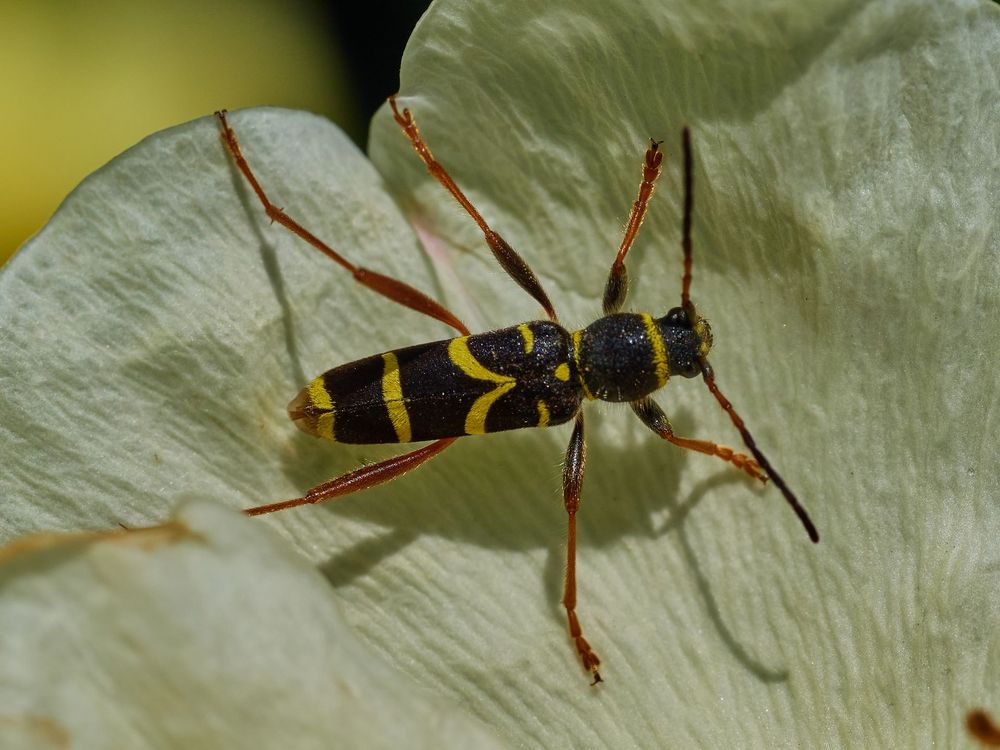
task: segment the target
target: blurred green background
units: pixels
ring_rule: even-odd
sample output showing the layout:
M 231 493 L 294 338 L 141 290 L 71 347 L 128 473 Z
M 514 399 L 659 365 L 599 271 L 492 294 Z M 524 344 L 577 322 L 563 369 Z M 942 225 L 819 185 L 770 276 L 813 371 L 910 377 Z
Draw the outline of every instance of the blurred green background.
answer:
M 0 0 L 0 207 L 0 264 L 47 221 L 62 200 L 85 176 L 150 133 L 224 108 L 275 105 L 312 110 L 335 121 L 364 148 L 368 120 L 384 99 L 398 87 L 398 64 L 408 36 L 430 0 L 394 0 L 360 3 L 271 0 L 97 0 L 89 3 L 49 0 L 36 3 Z

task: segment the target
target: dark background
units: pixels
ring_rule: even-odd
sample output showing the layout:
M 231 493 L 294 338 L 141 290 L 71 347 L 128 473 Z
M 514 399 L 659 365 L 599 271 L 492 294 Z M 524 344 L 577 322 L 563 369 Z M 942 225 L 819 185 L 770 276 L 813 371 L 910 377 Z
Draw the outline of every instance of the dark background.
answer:
M 398 86 L 399 61 L 409 35 L 429 3 L 428 0 L 388 0 L 378 3 L 332 3 L 328 11 L 330 34 L 338 43 L 353 98 L 358 111 L 358 118 L 363 126 L 349 133 L 362 148 L 366 146 L 367 122 L 389 94 L 395 92 Z M 374 36 L 353 33 L 358 29 L 378 29 Z

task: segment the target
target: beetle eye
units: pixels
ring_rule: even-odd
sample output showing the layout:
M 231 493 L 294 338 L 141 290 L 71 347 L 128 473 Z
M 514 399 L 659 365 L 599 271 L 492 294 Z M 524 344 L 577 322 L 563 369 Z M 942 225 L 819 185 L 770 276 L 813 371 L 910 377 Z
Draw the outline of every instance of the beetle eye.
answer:
M 699 362 L 696 358 L 689 356 L 682 356 L 671 359 L 670 364 L 670 376 L 678 376 L 686 378 L 693 378 L 701 374 L 701 367 Z
M 666 324 L 666 325 L 674 327 L 690 327 L 690 322 L 686 313 L 682 307 L 675 307 L 668 311 L 664 319 Z
M 697 377 L 701 372 L 701 368 L 699 363 L 697 360 L 693 360 L 688 363 L 685 366 L 678 374 L 683 377 L 690 378 Z

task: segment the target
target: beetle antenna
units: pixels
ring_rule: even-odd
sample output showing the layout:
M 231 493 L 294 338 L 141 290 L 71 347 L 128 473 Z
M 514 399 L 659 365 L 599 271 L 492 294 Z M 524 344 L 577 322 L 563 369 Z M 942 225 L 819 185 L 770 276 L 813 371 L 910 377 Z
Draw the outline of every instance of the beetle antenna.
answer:
M 756 460 L 781 491 L 787 501 L 805 528 L 810 540 L 814 543 L 818 543 L 819 535 L 807 512 L 787 485 L 781 476 L 757 447 L 755 441 L 741 418 L 736 412 L 730 401 L 721 393 L 715 381 L 714 371 L 705 359 L 701 359 L 701 366 L 703 378 L 707 386 L 722 408 L 730 417 L 734 425 L 741 435 L 743 442 L 753 455 Z
M 693 162 L 689 129 L 686 125 L 682 131 L 682 143 L 684 166 L 684 202 L 682 238 L 682 245 L 684 257 L 683 264 L 682 289 L 681 307 L 688 313 L 690 319 L 694 321 L 693 309 L 690 299 L 690 289 L 692 278 L 692 251 L 691 232 L 693 208 Z
M 718 388 L 713 369 L 703 355 L 699 360 L 703 378 L 708 388 L 739 432 L 744 444 L 779 489 L 801 522 L 813 543 L 818 543 L 819 535 L 807 512 L 781 476 L 758 448 L 754 439 L 731 403 Z M 692 250 L 691 233 L 693 209 L 693 161 L 689 129 L 686 125 L 682 131 L 682 144 L 684 164 L 684 204 L 682 234 L 683 261 L 682 294 L 681 305 L 693 323 L 698 317 L 690 300 L 690 287 L 692 279 Z

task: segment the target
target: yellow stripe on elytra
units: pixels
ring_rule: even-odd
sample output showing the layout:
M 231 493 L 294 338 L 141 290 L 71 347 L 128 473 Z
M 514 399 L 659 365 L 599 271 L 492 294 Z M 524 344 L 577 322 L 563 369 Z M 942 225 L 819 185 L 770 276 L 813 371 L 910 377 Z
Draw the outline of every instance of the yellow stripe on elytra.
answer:
M 537 408 L 539 415 L 538 427 L 545 427 L 549 424 L 550 414 L 546 404 L 542 399 L 537 402 Z
M 570 376 L 570 372 L 569 367 L 567 363 L 561 363 L 554 369 L 554 376 L 559 380 L 564 381 L 568 381 Z
M 518 329 L 523 339 L 524 351 L 526 354 L 532 352 L 533 348 L 533 332 L 527 323 L 523 323 L 518 326 Z
M 321 376 L 314 379 L 308 386 L 310 402 L 315 409 L 324 410 L 316 417 L 315 431 L 317 436 L 334 441 L 334 420 L 335 408 L 331 397 L 326 388 L 324 378 Z
M 484 434 L 487 415 L 492 404 L 503 395 L 515 387 L 517 381 L 513 377 L 493 372 L 481 364 L 472 354 L 468 347 L 468 337 L 460 337 L 449 341 L 448 352 L 449 358 L 463 373 L 472 378 L 496 383 L 497 387 L 477 398 L 470 408 L 466 417 L 465 428 L 466 434 Z
M 654 319 L 645 313 L 642 317 L 652 350 L 652 358 L 657 379 L 657 388 L 662 387 L 667 382 L 669 375 L 669 366 L 665 343 L 661 333 Z
M 590 391 L 584 379 L 584 371 L 580 361 L 580 346 L 582 330 L 577 330 L 572 333 L 573 359 L 576 364 L 579 377 L 579 381 L 585 397 L 590 400 L 594 400 L 595 396 Z
M 384 363 L 384 373 L 382 379 L 382 395 L 391 422 L 400 443 L 406 443 L 411 441 L 411 426 L 402 391 L 400 374 L 398 361 L 394 353 L 389 352 L 382 355 Z

